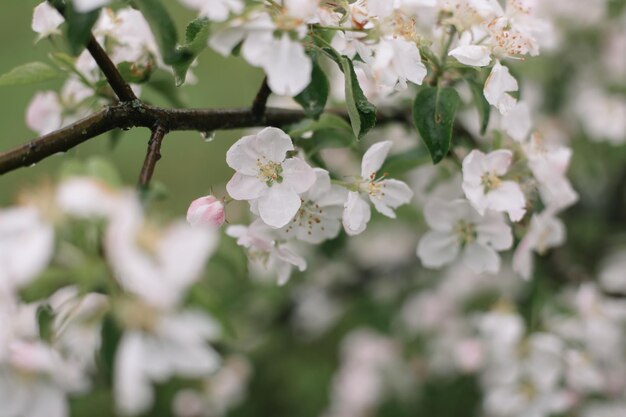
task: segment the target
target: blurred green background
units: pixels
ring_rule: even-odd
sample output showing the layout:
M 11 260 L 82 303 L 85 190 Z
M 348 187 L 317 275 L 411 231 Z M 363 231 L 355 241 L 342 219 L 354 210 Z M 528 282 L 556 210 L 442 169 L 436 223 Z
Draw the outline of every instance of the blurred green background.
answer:
M 226 165 L 224 156 L 227 149 L 242 133 L 237 131 L 220 131 L 213 142 L 206 143 L 197 132 L 174 132 L 168 135 L 163 146 L 162 159 L 158 164 L 154 179 L 167 187 L 168 197 L 156 207 L 172 215 L 178 216 L 184 213 L 190 200 L 211 191 L 221 197 L 224 192 L 224 185 L 232 173 Z M 14 200 L 19 189 L 39 184 L 46 179 L 54 179 L 60 165 L 69 158 L 84 160 L 90 156 L 99 155 L 110 157 L 121 173 L 125 184 L 134 184 L 137 180 L 145 154 L 149 133 L 147 129 L 139 128 L 124 132 L 118 144 L 113 150 L 106 134 L 83 144 L 63 156 L 56 156 L 42 161 L 33 167 L 20 169 L 0 177 L 0 206 L 6 206 Z M 249 106 L 263 77 L 262 71 L 245 64 L 243 60 L 235 58 L 226 59 L 207 49 L 199 58 L 198 66 L 193 70 L 199 81 L 196 85 L 181 86 L 181 93 L 188 107 L 234 107 Z M 48 40 L 35 44 L 35 34 L 30 28 L 32 11 L 39 1 L 10 1 L 2 4 L 0 32 L 0 73 L 4 73 L 19 65 L 34 61 L 47 61 L 47 54 L 55 50 Z M 59 89 L 61 81 L 24 86 L 0 87 L 0 124 L 4 132 L 0 137 L 0 151 L 4 151 L 24 143 L 38 135 L 27 128 L 25 121 L 25 113 L 29 102 L 37 91 Z M 166 0 L 165 3 L 176 19 L 179 33 L 183 33 L 186 23 L 195 18 L 194 12 L 185 9 L 175 0 Z M 143 97 L 154 104 L 168 105 L 147 90 Z

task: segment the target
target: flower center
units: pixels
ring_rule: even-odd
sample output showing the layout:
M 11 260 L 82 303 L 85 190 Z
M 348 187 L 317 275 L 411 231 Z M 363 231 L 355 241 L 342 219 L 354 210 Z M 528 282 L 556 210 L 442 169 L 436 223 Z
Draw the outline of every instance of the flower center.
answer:
M 362 192 L 366 193 L 373 197 L 381 198 L 385 195 L 384 191 L 385 185 L 382 181 L 389 174 L 385 173 L 381 176 L 377 178 L 376 175 L 376 171 L 370 175 L 369 179 L 362 181 L 358 183 L 358 190 Z
M 489 191 L 490 190 L 496 189 L 500 186 L 502 182 L 498 176 L 491 172 L 484 174 L 481 178 L 482 183 L 485 188 L 485 192 Z
M 270 187 L 275 183 L 282 183 L 283 179 L 282 175 L 283 169 L 281 164 L 271 161 L 264 164 L 259 160 L 257 160 L 257 166 L 259 170 L 258 178 L 263 182 L 265 182 L 268 187 Z
M 475 225 L 467 222 L 461 219 L 455 226 L 454 230 L 462 244 L 467 244 L 475 241 L 477 237 L 476 231 L 475 229 Z
M 323 208 L 313 201 L 308 200 L 302 202 L 302 204 L 291 223 L 290 223 L 286 229 L 287 234 L 290 232 L 296 227 L 308 229 L 307 230 L 308 235 L 312 235 L 313 228 L 317 225 L 319 225 L 321 230 L 325 230 L 324 226 L 320 225 L 322 216 L 324 212 Z

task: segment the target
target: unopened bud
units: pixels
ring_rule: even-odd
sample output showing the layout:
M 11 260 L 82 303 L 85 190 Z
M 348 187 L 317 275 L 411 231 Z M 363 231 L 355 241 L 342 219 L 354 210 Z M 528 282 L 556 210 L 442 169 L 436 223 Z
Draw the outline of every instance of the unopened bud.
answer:
M 218 228 L 225 222 L 225 212 L 223 202 L 210 195 L 195 199 L 190 205 L 187 214 L 187 222 L 193 226 L 210 226 Z

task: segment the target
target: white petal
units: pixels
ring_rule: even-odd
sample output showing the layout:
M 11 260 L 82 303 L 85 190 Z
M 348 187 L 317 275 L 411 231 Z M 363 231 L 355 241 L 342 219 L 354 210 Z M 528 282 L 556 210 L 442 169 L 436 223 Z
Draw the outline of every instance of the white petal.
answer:
M 477 67 L 483 67 L 488 65 L 491 61 L 489 48 L 484 46 L 472 45 L 467 45 L 463 46 L 460 46 L 449 52 L 449 55 L 454 57 L 461 63 L 465 65 Z
M 532 253 L 532 249 L 530 245 L 531 242 L 525 238 L 519 244 L 514 254 L 512 264 L 514 271 L 521 275 L 524 279 L 528 280 L 532 273 L 534 265 L 534 261 Z
M 370 179 L 372 175 L 376 173 L 382 166 L 393 143 L 390 141 L 381 141 L 371 146 L 366 152 L 363 157 L 361 167 L 361 177 L 364 179 Z
M 316 176 L 315 172 L 305 161 L 300 158 L 294 157 L 295 158 L 290 158 L 284 161 L 282 165 L 283 171 L 282 175 L 283 177 L 283 185 L 291 188 L 298 194 L 308 191 L 314 184 L 316 180 Z
M 485 170 L 498 176 L 503 176 L 508 170 L 510 166 L 513 157 L 513 153 L 509 150 L 502 149 L 491 152 L 485 156 L 484 165 Z
M 261 197 L 266 191 L 268 187 L 256 177 L 243 175 L 238 172 L 236 172 L 226 186 L 227 191 L 232 198 L 236 200 L 252 200 Z
M 227 164 L 233 169 L 244 174 L 252 176 L 257 175 L 258 171 L 257 162 L 263 161 L 264 156 L 258 146 L 256 135 L 251 135 L 247 136 L 244 136 L 232 145 L 227 152 L 226 159 Z
M 500 268 L 500 258 L 497 253 L 493 249 L 475 242 L 465 245 L 463 256 L 463 261 L 473 272 L 478 273 L 486 272 L 497 273 Z
M 490 191 L 486 194 L 487 204 L 489 208 L 497 211 L 506 212 L 509 214 L 509 218 L 514 222 L 521 220 L 526 212 L 525 204 L 526 204 L 524 195 L 519 185 L 512 181 L 503 181 L 498 188 Z
M 414 194 L 405 182 L 393 179 L 388 180 L 384 180 L 379 183 L 381 190 L 380 195 L 370 196 L 370 199 L 378 211 L 388 217 L 392 218 L 396 217 L 393 210 L 402 205 L 409 203 Z
M 342 221 L 346 233 L 351 236 L 360 234 L 364 231 L 371 217 L 371 211 L 369 205 L 360 196 L 358 192 L 350 192 L 348 195 L 348 199 L 344 206 Z
M 111 0 L 73 0 L 73 4 L 76 10 L 81 13 L 86 13 L 90 12 L 111 2 Z
M 449 232 L 459 218 L 457 215 L 457 211 L 454 206 L 444 200 L 436 199 L 432 199 L 425 205 L 423 213 L 427 224 L 434 230 L 444 232 Z
M 282 184 L 274 184 L 258 201 L 259 214 L 264 223 L 275 228 L 280 228 L 286 225 L 294 217 L 301 205 L 301 200 L 297 193 L 289 187 Z
M 284 132 L 280 129 L 272 127 L 267 127 L 259 132 L 256 136 L 255 148 L 257 149 L 260 154 L 270 161 L 278 163 L 282 162 L 285 158 L 288 151 L 294 150 L 293 144 L 291 138 Z
M 502 129 L 513 139 L 518 142 L 523 142 L 527 138 L 531 131 L 533 124 L 529 108 L 525 102 L 518 102 L 507 114 L 502 117 L 501 122 Z
M 425 66 L 422 62 L 419 50 L 416 44 L 405 40 L 401 38 L 392 39 L 394 55 L 393 65 L 400 79 L 409 80 L 417 85 L 421 85 L 424 79 L 427 74 L 427 70 Z
M 490 246 L 499 251 L 510 249 L 513 243 L 513 238 L 510 226 L 506 223 L 502 214 L 492 211 L 488 211 L 483 218 L 481 222 L 475 225 L 475 229 L 477 233 L 477 241 L 482 244 Z
M 142 336 L 137 332 L 131 332 L 125 334 L 118 346 L 116 353 L 114 375 L 114 390 L 116 407 L 122 414 L 129 415 L 137 415 L 147 410 L 152 403 L 154 397 L 150 383 L 147 379 L 143 369 L 144 355 Z
M 51 91 L 37 93 L 29 103 L 26 114 L 26 122 L 29 128 L 41 135 L 49 133 L 61 127 L 62 121 L 62 109 L 57 94 Z
M 508 93 L 510 92 L 518 91 L 518 84 L 516 79 L 510 75 L 509 69 L 498 62 L 496 62 L 484 86 L 484 95 L 488 102 L 497 108 L 503 116 L 514 107 L 516 100 Z
M 423 235 L 418 244 L 417 251 L 417 255 L 424 266 L 430 268 L 439 268 L 452 262 L 458 255 L 460 248 L 460 244 L 458 238 L 452 233 L 446 232 L 430 231 Z
M 228 56 L 235 47 L 237 45 L 243 41 L 247 31 L 240 27 L 229 27 L 214 33 L 209 40 L 209 45 L 217 52 L 223 56 Z
M 288 34 L 284 33 L 279 41 L 274 41 L 264 61 L 263 66 L 268 78 L 268 84 L 273 92 L 280 95 L 293 96 L 297 95 L 308 86 L 311 80 L 312 63 L 310 59 L 306 54 L 303 45 L 299 42 L 292 41 Z
M 46 1 L 36 6 L 33 12 L 31 27 L 33 31 L 39 34 L 39 39 L 43 38 L 56 33 L 60 33 L 58 28 L 64 21 L 64 19 L 60 13 Z

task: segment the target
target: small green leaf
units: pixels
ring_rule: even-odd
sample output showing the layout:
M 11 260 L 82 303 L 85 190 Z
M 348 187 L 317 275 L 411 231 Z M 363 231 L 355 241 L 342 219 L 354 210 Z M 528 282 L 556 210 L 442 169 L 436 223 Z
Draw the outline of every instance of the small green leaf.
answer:
M 354 134 L 359 141 L 367 132 L 373 128 L 376 122 L 376 108 L 368 101 L 360 87 L 352 62 L 348 57 L 342 55 L 340 64 L 345 76 L 345 87 L 346 103 Z
M 19 85 L 31 84 L 58 78 L 61 74 L 50 66 L 41 62 L 33 62 L 19 66 L 0 76 L 0 86 Z
M 178 62 L 180 58 L 177 50 L 178 34 L 173 20 L 161 0 L 135 0 L 134 3 L 142 13 L 149 24 L 151 29 L 154 34 L 162 54 L 164 62 L 170 66 Z
M 54 313 L 50 305 L 46 304 L 41 304 L 37 309 L 36 314 L 39 331 L 40 338 L 45 341 L 51 341 L 53 331 Z
M 329 93 L 330 88 L 328 80 L 324 72 L 317 62 L 314 59 L 313 64 L 312 77 L 311 82 L 303 91 L 294 98 L 302 107 L 307 117 L 318 119 L 325 108 Z
M 415 99 L 413 111 L 414 122 L 428 149 L 435 164 L 441 161 L 447 154 L 451 146 L 452 132 L 457 108 L 460 102 L 459 96 L 455 89 L 450 87 L 434 87 L 428 86 L 422 88 Z
M 205 18 L 198 18 L 189 23 L 186 29 L 186 44 L 182 45 L 177 48 L 178 58 L 178 62 L 171 64 L 175 72 L 176 84 L 178 87 L 184 83 L 188 69 L 200 52 L 202 52 L 207 46 L 208 39 L 210 32 L 210 27 L 209 20 Z
M 478 110 L 481 123 L 480 124 L 480 134 L 484 135 L 487 129 L 489 123 L 490 117 L 490 106 L 483 94 L 483 85 L 475 80 L 471 79 L 467 79 L 468 84 L 472 93 L 477 110 Z
M 65 13 L 66 27 L 65 31 L 66 37 L 69 43 L 70 51 L 74 56 L 78 56 L 84 49 L 91 36 L 91 31 L 99 16 L 100 12 L 99 8 L 87 13 L 81 13 L 75 10 L 72 4 L 65 8 Z

